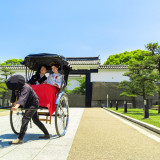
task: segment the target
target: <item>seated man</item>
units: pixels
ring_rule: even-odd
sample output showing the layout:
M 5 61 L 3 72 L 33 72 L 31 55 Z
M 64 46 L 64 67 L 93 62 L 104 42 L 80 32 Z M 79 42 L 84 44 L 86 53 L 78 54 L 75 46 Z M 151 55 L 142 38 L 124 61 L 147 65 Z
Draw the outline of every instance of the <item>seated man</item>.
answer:
M 47 71 L 47 66 L 46 65 L 42 65 L 40 68 L 40 73 L 38 72 L 34 75 L 32 77 L 28 82 L 28 84 L 33 85 L 34 85 L 37 84 L 35 85 L 43 83 L 47 78 L 45 75 Z

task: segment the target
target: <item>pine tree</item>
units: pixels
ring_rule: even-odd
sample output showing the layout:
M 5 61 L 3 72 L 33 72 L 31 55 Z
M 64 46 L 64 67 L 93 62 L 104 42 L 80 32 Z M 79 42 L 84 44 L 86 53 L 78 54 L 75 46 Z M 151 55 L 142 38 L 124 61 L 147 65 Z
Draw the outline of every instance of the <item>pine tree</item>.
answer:
M 9 76 L 14 75 L 12 74 L 16 72 L 12 71 L 11 70 L 4 67 L 1 69 L 2 74 L 0 74 L 2 77 L 4 77 L 4 78 L 0 78 L 0 96 L 2 99 L 2 106 L 4 106 L 5 101 L 7 94 L 8 96 L 8 91 L 7 87 L 5 83 L 7 80 Z
M 157 66 L 157 68 L 160 76 L 160 45 L 159 47 L 158 43 L 150 43 L 145 46 L 147 50 L 148 49 L 150 51 L 152 56 L 148 58 L 152 59 Z M 159 92 L 159 106 L 158 113 L 160 113 L 160 89 Z
M 119 87 L 120 88 L 124 88 L 124 92 L 120 94 L 123 95 L 128 96 L 135 97 L 138 95 L 143 97 L 143 100 L 145 100 L 149 97 L 147 96 L 154 96 L 154 92 L 155 93 L 159 91 L 159 88 L 156 83 L 160 78 L 156 65 L 153 64 L 153 61 L 148 59 L 148 60 L 138 62 L 134 62 L 130 65 L 129 66 L 129 72 L 125 72 L 124 76 L 128 76 L 130 81 L 124 81 L 120 82 Z M 144 118 L 148 118 L 149 116 L 149 109 L 147 104 L 144 108 Z

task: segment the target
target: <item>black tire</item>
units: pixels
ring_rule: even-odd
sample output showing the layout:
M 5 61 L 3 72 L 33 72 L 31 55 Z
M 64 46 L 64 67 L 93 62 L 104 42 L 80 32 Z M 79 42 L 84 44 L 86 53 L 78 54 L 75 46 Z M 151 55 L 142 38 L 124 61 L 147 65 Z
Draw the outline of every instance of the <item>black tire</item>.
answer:
M 64 136 L 66 132 L 68 126 L 69 118 L 69 111 L 68 98 L 66 94 L 64 92 L 59 99 L 59 101 L 57 105 L 56 103 L 55 119 L 55 126 L 57 134 L 59 137 Z
M 17 111 L 10 111 L 10 122 L 11 128 L 14 133 L 18 135 L 19 134 L 22 122 L 22 120 L 24 112 L 21 110 Z

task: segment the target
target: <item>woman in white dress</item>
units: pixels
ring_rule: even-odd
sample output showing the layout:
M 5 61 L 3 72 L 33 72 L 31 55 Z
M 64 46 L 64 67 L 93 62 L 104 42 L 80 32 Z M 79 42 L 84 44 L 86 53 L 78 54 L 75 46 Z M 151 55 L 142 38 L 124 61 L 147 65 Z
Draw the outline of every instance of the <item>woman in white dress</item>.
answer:
M 52 63 L 51 66 L 51 68 L 53 72 L 53 74 L 50 74 L 45 82 L 47 84 L 53 85 L 54 86 L 58 88 L 62 87 L 61 86 L 62 75 L 59 73 L 58 72 L 59 65 L 57 64 Z

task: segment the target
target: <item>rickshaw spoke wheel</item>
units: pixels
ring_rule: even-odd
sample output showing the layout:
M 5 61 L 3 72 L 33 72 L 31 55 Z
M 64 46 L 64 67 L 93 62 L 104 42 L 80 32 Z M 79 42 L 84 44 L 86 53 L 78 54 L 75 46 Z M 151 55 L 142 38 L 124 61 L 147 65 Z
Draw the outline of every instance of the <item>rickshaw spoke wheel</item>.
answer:
M 68 127 L 69 115 L 69 111 L 68 100 L 65 95 L 62 95 L 62 96 L 59 102 L 56 106 L 55 119 L 55 124 L 57 135 L 60 137 L 65 135 L 67 127 Z
M 17 111 L 10 111 L 10 122 L 11 128 L 14 133 L 18 135 L 19 134 L 22 122 L 22 120 L 24 112 L 21 110 Z

